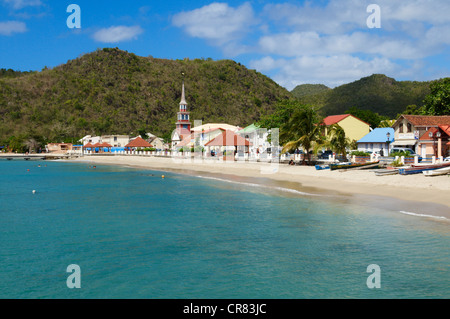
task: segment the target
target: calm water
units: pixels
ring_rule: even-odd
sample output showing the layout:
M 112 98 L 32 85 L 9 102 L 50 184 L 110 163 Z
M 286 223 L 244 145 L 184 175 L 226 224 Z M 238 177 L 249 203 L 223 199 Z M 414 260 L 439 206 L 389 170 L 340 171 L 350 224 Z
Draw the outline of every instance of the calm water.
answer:
M 0 298 L 232 298 L 450 298 L 450 249 L 449 221 L 405 215 L 398 211 L 367 207 L 329 199 L 325 196 L 302 196 L 291 192 L 203 178 L 117 167 L 99 166 L 95 169 L 86 164 L 51 162 L 0 161 Z M 81 289 L 68 289 L 66 267 L 74 263 L 81 267 Z M 381 267 L 381 289 L 369 289 L 365 283 L 369 275 L 366 270 L 371 263 Z

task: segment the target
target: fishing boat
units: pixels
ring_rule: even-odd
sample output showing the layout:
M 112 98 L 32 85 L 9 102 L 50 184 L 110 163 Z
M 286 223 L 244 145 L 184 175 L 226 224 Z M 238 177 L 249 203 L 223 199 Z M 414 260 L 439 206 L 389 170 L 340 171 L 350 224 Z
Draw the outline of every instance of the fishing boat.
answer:
M 423 171 L 422 173 L 426 176 L 438 176 L 450 174 L 450 167 L 446 167 L 442 168 L 433 170 Z
M 431 164 L 413 165 L 409 168 L 405 168 L 399 169 L 399 173 L 402 175 L 406 175 L 417 174 L 427 171 L 431 171 L 444 168 L 450 167 L 450 162 L 442 162 L 444 163 L 435 164 Z
M 399 169 L 404 168 L 408 168 L 411 166 L 404 166 L 400 167 L 388 167 L 385 169 L 376 170 L 375 173 L 376 176 L 396 175 L 399 174 Z
M 330 165 L 315 165 L 316 170 L 323 170 L 330 169 Z
M 375 175 L 378 176 L 395 175 L 399 174 L 399 169 L 383 169 L 375 171 Z
M 379 161 L 375 162 L 358 163 L 348 164 L 331 164 L 330 166 L 330 170 L 342 170 L 361 169 L 374 168 L 379 166 Z

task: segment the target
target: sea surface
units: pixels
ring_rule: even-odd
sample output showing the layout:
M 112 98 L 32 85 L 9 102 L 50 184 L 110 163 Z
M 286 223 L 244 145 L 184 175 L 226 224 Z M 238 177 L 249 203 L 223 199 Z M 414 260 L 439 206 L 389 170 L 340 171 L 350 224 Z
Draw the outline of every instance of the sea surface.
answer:
M 23 161 L 0 161 L 0 298 L 27 299 L 114 299 L 118 298 L 159 299 L 304 299 L 327 298 L 450 298 L 450 220 L 440 216 L 430 217 L 402 210 L 399 204 L 392 208 L 371 206 L 366 203 L 284 188 L 233 179 L 193 176 L 131 168 L 80 163 Z M 72 273 L 66 271 L 69 265 L 79 265 L 81 288 L 68 289 L 67 280 Z M 374 282 L 380 283 L 380 288 L 369 288 L 367 282 L 372 273 L 367 271 L 369 265 L 378 265 L 380 270 Z

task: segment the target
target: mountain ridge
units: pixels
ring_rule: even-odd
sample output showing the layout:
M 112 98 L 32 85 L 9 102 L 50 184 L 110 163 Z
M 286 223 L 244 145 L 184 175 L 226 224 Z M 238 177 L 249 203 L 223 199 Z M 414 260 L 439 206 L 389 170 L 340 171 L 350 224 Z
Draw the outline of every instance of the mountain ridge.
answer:
M 393 118 L 406 110 L 407 106 L 412 105 L 421 105 L 426 96 L 431 92 L 429 86 L 432 81 L 399 81 L 382 74 L 375 74 L 350 83 L 339 86 L 329 90 L 324 90 L 301 96 L 297 93 L 301 87 L 300 85 L 290 92 L 295 95 L 300 101 L 306 104 L 313 104 L 319 107 L 323 116 L 343 114 L 351 108 L 356 107 L 363 110 L 367 110 Z

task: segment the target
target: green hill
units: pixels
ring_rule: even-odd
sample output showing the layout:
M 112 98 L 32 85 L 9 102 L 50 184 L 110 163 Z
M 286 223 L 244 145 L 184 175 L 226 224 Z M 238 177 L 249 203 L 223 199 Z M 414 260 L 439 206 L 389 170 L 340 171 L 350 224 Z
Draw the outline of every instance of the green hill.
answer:
M 299 85 L 290 92 L 297 98 L 300 99 L 306 96 L 316 95 L 318 94 L 325 93 L 332 89 L 322 84 L 302 84 L 304 85 Z
M 102 49 L 80 57 L 52 69 L 46 69 L 41 72 L 23 73 L 4 71 L 4 76 L 0 76 L 0 143 L 5 143 L 12 135 L 24 139 L 33 138 L 44 143 L 50 141 L 57 142 L 90 134 L 136 134 L 139 130 L 144 129 L 160 136 L 168 137 L 174 129 L 181 95 L 182 73 L 185 73 L 186 98 L 192 121 L 198 119 L 207 122 L 223 122 L 242 126 L 250 124 L 259 119 L 262 114 L 272 113 L 278 100 L 292 98 L 292 94 L 267 77 L 230 60 L 213 61 L 209 59 L 183 60 L 170 60 L 142 57 L 117 49 Z
M 303 103 L 319 105 L 324 116 L 342 114 L 351 108 L 356 107 L 363 110 L 368 110 L 393 118 L 405 111 L 408 105 L 421 105 L 426 95 L 430 93 L 429 82 L 397 81 L 384 75 L 376 74 L 351 83 L 340 86 L 330 90 L 325 90 L 298 97 Z

